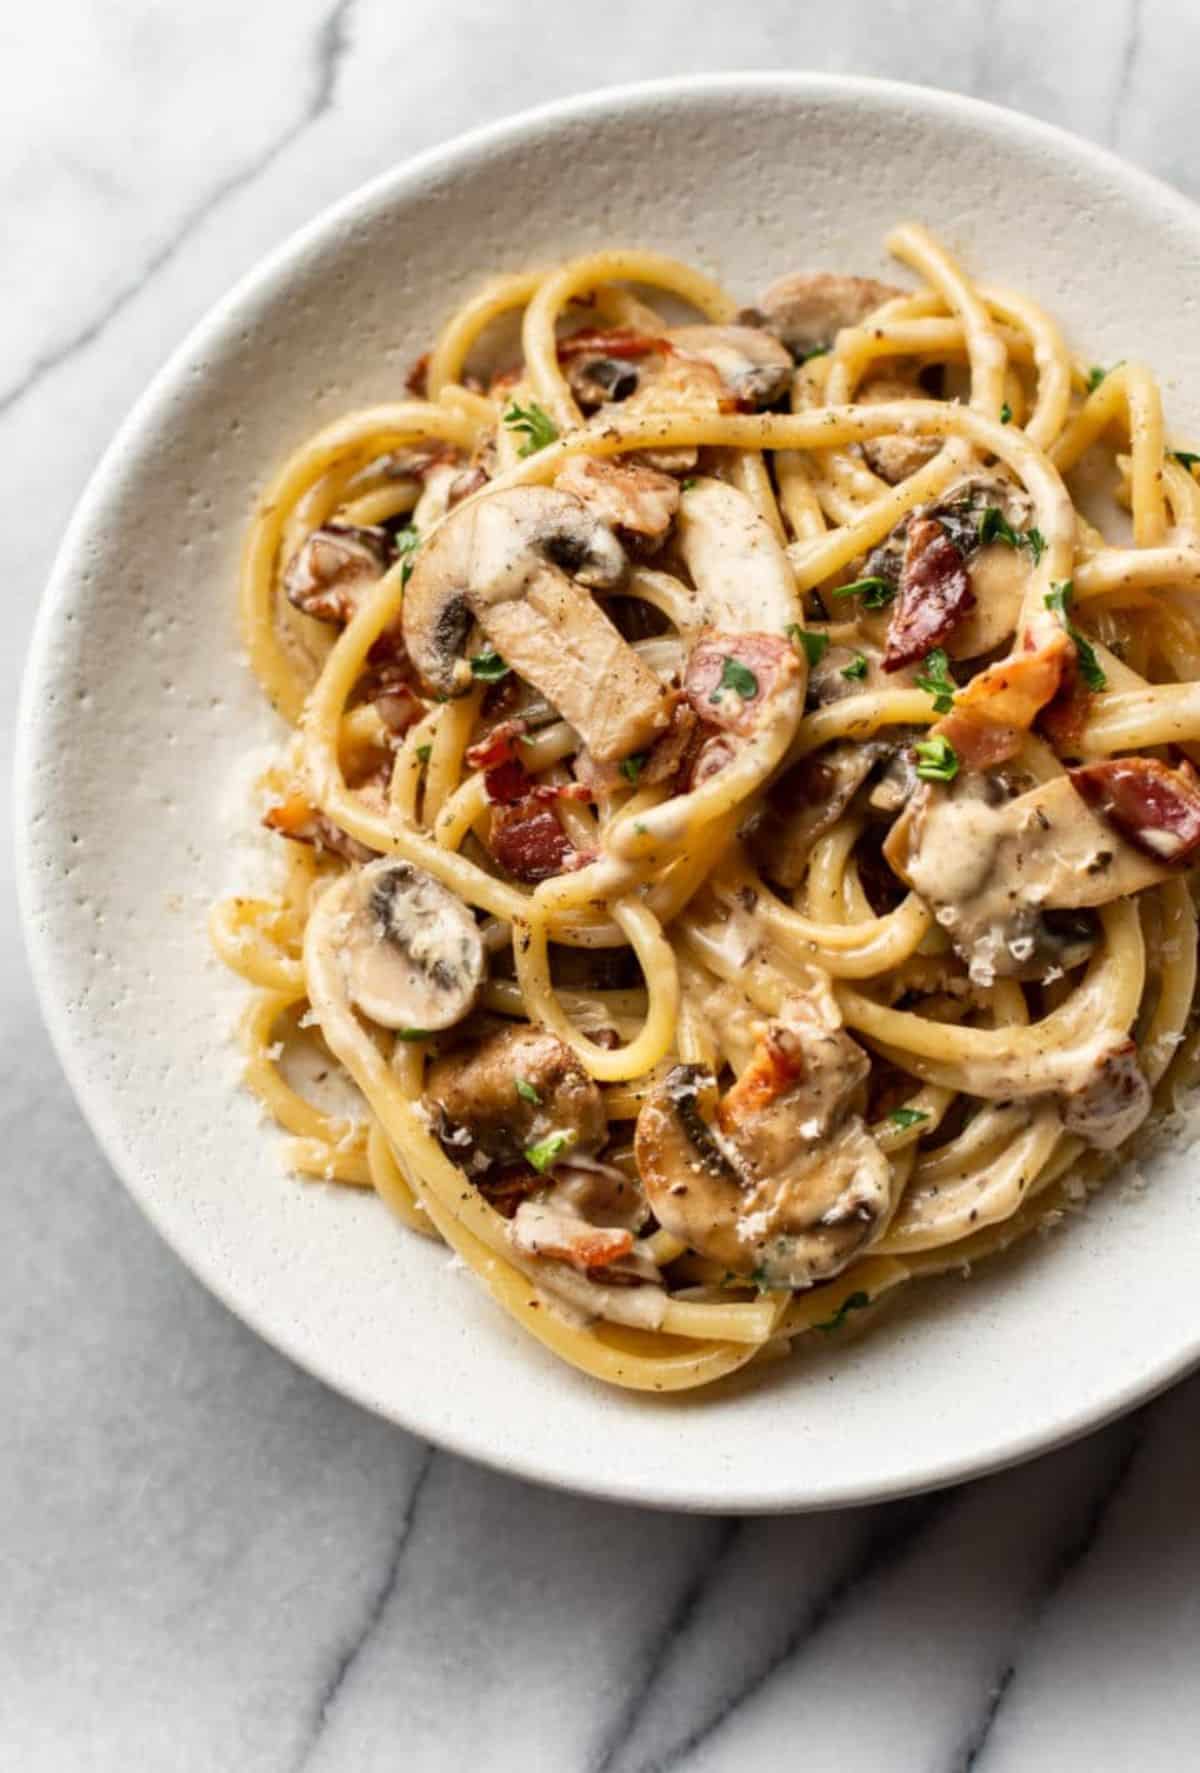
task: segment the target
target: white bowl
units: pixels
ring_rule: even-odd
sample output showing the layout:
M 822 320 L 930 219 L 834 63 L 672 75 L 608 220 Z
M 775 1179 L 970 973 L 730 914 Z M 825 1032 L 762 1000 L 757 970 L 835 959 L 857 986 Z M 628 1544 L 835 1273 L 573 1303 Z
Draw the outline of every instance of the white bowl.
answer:
M 923 1286 L 870 1338 L 804 1355 L 710 1394 L 667 1400 L 609 1391 L 555 1361 L 497 1310 L 445 1253 L 403 1232 L 375 1198 L 287 1177 L 277 1136 L 237 1084 L 231 1030 L 245 990 L 211 959 L 203 921 L 210 900 L 248 881 L 246 753 L 272 735 L 234 632 L 235 564 L 256 489 L 307 431 L 346 409 L 398 393 L 406 365 L 485 272 L 544 262 L 608 242 L 644 243 L 701 263 L 748 299 L 775 273 L 815 264 L 888 275 L 878 242 L 897 218 L 927 219 L 979 275 L 1026 289 L 1049 306 L 1093 361 L 1145 356 L 1164 378 L 1172 421 L 1200 430 L 1200 332 L 1194 324 L 1200 214 L 1177 195 L 1086 143 L 1012 113 L 918 88 L 818 76 L 730 76 L 652 84 L 561 103 L 470 135 L 388 174 L 320 218 L 240 285 L 194 332 L 153 383 L 113 443 L 75 515 L 44 601 L 25 686 L 19 759 L 22 897 L 35 970 L 51 1032 L 78 1097 L 113 1164 L 173 1249 L 244 1319 L 293 1358 L 367 1406 L 454 1449 L 536 1479 L 642 1503 L 728 1510 L 807 1508 L 875 1499 L 959 1479 L 1039 1451 L 1101 1422 L 1175 1379 L 1200 1356 L 1195 1284 L 1200 1195 L 1190 1154 L 1158 1158 L 1140 1195 L 1113 1184 L 1078 1222 L 962 1280 Z

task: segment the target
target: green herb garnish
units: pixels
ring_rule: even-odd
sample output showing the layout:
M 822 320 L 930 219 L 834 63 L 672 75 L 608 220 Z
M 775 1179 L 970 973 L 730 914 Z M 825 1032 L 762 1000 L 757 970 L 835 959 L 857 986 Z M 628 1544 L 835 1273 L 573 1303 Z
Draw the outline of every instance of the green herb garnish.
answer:
M 891 1111 L 888 1116 L 889 1120 L 900 1129 L 906 1130 L 931 1117 L 927 1111 L 916 1110 L 906 1107 L 900 1107 Z
M 541 1106 L 542 1099 L 537 1089 L 525 1079 L 518 1076 L 515 1080 L 516 1092 L 521 1099 L 535 1106 Z
M 850 1293 L 829 1319 L 813 1324 L 813 1328 L 826 1334 L 834 1332 L 842 1328 L 848 1315 L 852 1312 L 866 1308 L 872 1302 L 869 1294 L 863 1290 Z
M 948 670 L 948 656 L 942 648 L 935 648 L 928 653 L 923 662 L 925 670 L 915 677 L 916 686 L 932 696 L 934 712 L 940 715 L 950 713 L 957 687 Z
M 1200 464 L 1200 453 L 1172 449 L 1167 452 L 1170 457 L 1190 472 L 1194 468 Z
M 687 491 L 693 489 L 697 484 L 697 479 L 694 477 L 689 477 L 682 480 L 680 487 L 681 491 Z
M 892 602 L 896 594 L 896 588 L 886 579 L 876 576 L 864 578 L 834 589 L 833 596 L 843 598 L 857 595 L 861 596 L 864 608 L 879 609 L 885 607 Z
M 1089 394 L 1094 392 L 1104 380 L 1108 372 L 1105 368 L 1098 366 L 1092 366 L 1088 373 L 1086 386 Z
M 1044 600 L 1046 607 L 1058 614 L 1066 631 L 1075 645 L 1080 674 L 1089 690 L 1102 691 L 1107 687 L 1107 679 L 1091 643 L 1072 623 L 1069 615 L 1073 598 L 1073 583 L 1069 580 L 1055 584 Z
M 936 735 L 928 739 L 916 742 L 914 749 L 918 760 L 916 773 L 922 780 L 949 782 L 957 775 L 959 767 L 958 757 L 952 745 L 941 735 Z
M 470 668 L 473 675 L 478 680 L 489 683 L 500 681 L 509 673 L 510 668 L 501 656 L 493 650 L 488 650 L 470 658 Z
M 503 412 L 503 422 L 510 430 L 524 432 L 526 440 L 518 450 L 519 457 L 524 458 L 538 452 L 556 440 L 559 434 L 556 426 L 550 417 L 537 402 L 531 401 L 528 407 L 523 408 L 514 401 Z
M 798 652 L 803 652 L 810 668 L 816 666 L 824 656 L 830 643 L 828 635 L 815 631 L 805 629 L 798 623 L 788 624 L 785 632 Z
M 1000 412 L 1000 420 L 1001 424 L 1006 425 L 1011 422 L 1013 415 L 1011 406 L 1007 400 L 1002 405 Z
M 758 680 L 754 673 L 734 656 L 724 655 L 721 678 L 716 690 L 709 697 L 710 703 L 717 704 L 724 692 L 731 691 L 745 702 L 756 695 L 759 687 Z
M 840 670 L 843 678 L 851 680 L 860 680 L 866 677 L 868 666 L 866 655 L 860 652 L 856 654 L 852 661 Z
M 402 1027 L 394 1031 L 399 1040 L 407 1042 L 416 1042 L 431 1038 L 431 1031 L 413 1027 Z
M 413 572 L 415 563 L 413 557 L 421 542 L 421 537 L 417 529 L 411 525 L 407 525 L 396 533 L 393 539 L 396 559 L 404 561 L 401 568 L 401 587 L 406 587 Z
M 777 1283 L 773 1283 L 769 1280 L 766 1270 L 761 1267 L 756 1267 L 747 1278 L 761 1293 L 777 1289 Z
M 565 1151 L 570 1149 L 576 1141 L 577 1136 L 575 1132 L 570 1130 L 560 1130 L 552 1133 L 539 1142 L 525 1149 L 524 1154 L 525 1158 L 538 1173 L 545 1173 Z
M 827 354 L 832 350 L 832 345 L 828 343 L 822 343 L 811 347 L 801 352 L 796 361 L 802 364 Z
M 416 748 L 416 755 L 420 763 L 423 765 L 429 762 L 432 752 L 432 744 L 424 744 Z
M 1035 526 L 1024 532 L 1014 530 L 998 507 L 988 507 L 984 510 L 979 526 L 978 538 L 980 547 L 997 540 L 1015 549 L 1028 548 L 1036 565 L 1039 561 L 1045 548 L 1044 537 Z
M 636 784 L 647 761 L 647 753 L 634 753 L 622 761 L 620 765 L 620 773 L 630 784 Z

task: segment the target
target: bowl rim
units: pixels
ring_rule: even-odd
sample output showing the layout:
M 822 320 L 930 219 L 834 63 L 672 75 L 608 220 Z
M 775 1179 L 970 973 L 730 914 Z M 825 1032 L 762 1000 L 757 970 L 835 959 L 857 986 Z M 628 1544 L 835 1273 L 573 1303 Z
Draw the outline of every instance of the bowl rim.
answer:
M 1081 157 L 1107 172 L 1124 191 L 1180 223 L 1200 241 L 1200 206 L 1162 180 L 1083 136 L 1015 109 L 930 86 L 856 74 L 756 71 L 691 74 L 603 86 L 534 106 L 470 129 L 396 163 L 323 208 L 254 263 L 186 332 L 135 400 L 94 467 L 64 532 L 37 610 L 22 674 L 13 753 L 14 873 L 20 921 L 41 1016 L 73 1096 L 108 1163 L 168 1247 L 201 1283 L 269 1345 L 344 1397 L 441 1448 L 518 1478 L 612 1502 L 707 1513 L 806 1512 L 881 1502 L 933 1490 L 998 1471 L 1075 1440 L 1156 1396 L 1200 1364 L 1200 1333 L 1153 1361 L 1115 1392 L 1087 1401 L 1040 1429 L 1002 1432 L 958 1456 L 916 1457 L 903 1479 L 801 1485 L 785 1496 L 777 1487 L 727 1490 L 657 1481 L 648 1489 L 635 1473 L 580 1481 L 521 1449 L 497 1451 L 486 1432 L 426 1419 L 418 1401 L 405 1400 L 406 1409 L 379 1398 L 367 1383 L 328 1368 L 261 1304 L 237 1295 L 214 1260 L 176 1236 L 150 1178 L 137 1162 L 110 1094 L 87 1075 L 85 1036 L 67 1014 L 51 976 L 52 915 L 34 859 L 33 763 L 41 745 L 41 688 L 52 679 L 51 649 L 88 534 L 108 503 L 127 451 L 180 383 L 187 365 L 207 347 L 216 346 L 242 307 L 270 290 L 336 230 L 399 199 L 432 172 L 451 178 L 480 156 L 556 126 L 644 105 L 754 97 L 896 104 L 1030 142 L 1041 142 L 1055 157 Z

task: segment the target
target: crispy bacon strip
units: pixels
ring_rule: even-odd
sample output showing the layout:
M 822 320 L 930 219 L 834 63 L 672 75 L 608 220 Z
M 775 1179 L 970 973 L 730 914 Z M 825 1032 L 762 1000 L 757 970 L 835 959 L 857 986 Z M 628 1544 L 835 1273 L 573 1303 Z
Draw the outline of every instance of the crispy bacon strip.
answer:
M 293 793 L 283 801 L 269 808 L 261 821 L 264 826 L 291 840 L 339 855 L 349 862 L 365 863 L 374 859 L 376 853 L 345 832 L 322 812 L 312 806 L 301 793 Z
M 1200 778 L 1186 761 L 1177 770 L 1154 758 L 1124 757 L 1086 765 L 1069 771 L 1069 778 L 1081 797 L 1125 838 L 1158 861 L 1176 862 L 1188 859 L 1200 846 Z
M 1041 711 L 1054 700 L 1074 663 L 1074 645 L 1065 631 L 1056 627 L 1038 647 L 1013 654 L 986 669 L 956 694 L 953 711 L 934 729 L 951 743 L 962 762 L 975 769 L 989 768 L 1014 756 Z
M 918 661 L 947 637 L 959 619 L 976 605 L 964 556 L 940 522 L 932 518 L 919 518 L 909 525 L 898 596 L 889 625 L 883 669 L 891 672 Z
M 637 359 L 655 352 L 670 353 L 673 348 L 668 339 L 638 333 L 631 328 L 583 329 L 558 340 L 557 353 L 560 363 L 586 356 L 601 356 L 621 360 Z
M 576 850 L 552 808 L 531 794 L 511 803 L 494 806 L 487 846 L 495 858 L 513 877 L 531 884 L 580 868 L 593 858 L 589 853 Z
M 530 1255 L 564 1261 L 583 1271 L 601 1269 L 632 1253 L 635 1238 L 630 1231 L 616 1228 L 594 1227 L 565 1213 L 547 1209 L 516 1214 L 510 1235 L 516 1248 Z
M 718 1122 L 723 1132 L 731 1132 L 751 1117 L 761 1112 L 792 1086 L 805 1070 L 803 1056 L 798 1043 L 781 1038 L 781 1030 L 771 1027 L 759 1043 L 750 1062 L 718 1104 Z

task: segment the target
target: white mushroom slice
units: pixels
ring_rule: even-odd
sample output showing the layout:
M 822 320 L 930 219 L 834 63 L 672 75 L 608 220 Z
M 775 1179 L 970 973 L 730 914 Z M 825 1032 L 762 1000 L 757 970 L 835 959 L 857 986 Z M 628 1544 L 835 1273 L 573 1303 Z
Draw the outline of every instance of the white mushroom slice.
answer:
M 790 390 L 794 366 L 790 352 L 771 333 L 757 327 L 742 325 L 690 325 L 672 329 L 667 335 L 674 346 L 711 364 L 734 399 L 743 407 L 758 409 L 773 405 Z
M 555 488 L 529 486 L 484 496 L 451 513 L 418 555 L 402 611 L 405 643 L 417 670 L 437 694 L 464 694 L 474 679 L 462 652 L 473 621 L 478 621 L 495 650 L 578 731 L 595 759 L 603 763 L 647 748 L 669 723 L 671 702 L 659 684 L 584 587 L 615 588 L 624 578 L 627 562 L 616 536 L 579 500 Z
M 365 593 L 381 578 L 387 567 L 389 548 L 387 533 L 379 528 L 330 522 L 310 533 L 285 569 L 282 584 L 289 602 L 305 614 L 325 622 L 343 624 L 351 621 Z
M 904 293 L 900 290 L 872 279 L 826 272 L 788 274 L 771 285 L 758 302 L 757 309 L 794 357 L 802 357 L 819 347 L 831 345 L 841 328 L 859 325 L 880 305 Z
M 425 475 L 423 489 L 410 521 L 422 536 L 427 536 L 445 516 L 449 508 L 452 490 L 462 471 L 458 464 L 441 462 L 435 465 Z
M 1063 964 L 1063 947 L 1079 949 L 1078 935 L 1058 935 L 1045 913 L 1096 907 L 1171 878 L 1171 869 L 1134 848 L 1088 808 L 1067 777 L 1062 775 L 1006 801 L 998 778 L 967 775 L 948 790 L 925 783 L 890 833 L 883 853 L 894 871 L 928 903 L 977 983 L 988 985 L 998 976 L 1040 976 L 1051 964 Z
M 787 554 L 768 524 L 745 494 L 720 480 L 700 477 L 682 495 L 676 533 L 679 548 L 694 583 L 709 626 L 725 630 L 750 630 L 784 633 L 791 624 L 802 623 L 802 612 Z
M 435 878 L 407 862 L 386 856 L 361 868 L 349 890 L 347 912 L 340 927 L 337 953 L 349 997 L 367 1016 L 385 1028 L 433 1031 L 448 1028 L 462 1019 L 473 1007 L 484 977 L 485 957 L 479 929 L 468 907 Z
M 816 986 L 788 1002 L 780 1019 L 768 1026 L 748 1067 L 719 1105 L 715 1127 L 702 1114 L 701 1100 L 714 1091 L 713 1074 L 695 1066 L 677 1066 L 640 1111 L 635 1154 L 651 1206 L 663 1226 L 729 1270 L 780 1287 L 803 1288 L 839 1272 L 879 1234 L 894 1208 L 891 1165 L 854 1108 L 868 1070 L 867 1056 L 844 1031 L 828 986 Z
M 928 463 L 942 448 L 943 438 L 910 434 L 894 433 L 886 436 L 865 440 L 861 446 L 864 457 L 873 471 L 890 484 L 899 484 Z M 892 375 L 880 375 L 866 380 L 855 394 L 856 403 L 865 405 L 926 397 L 919 383 L 913 378 L 907 379 Z
M 578 455 L 570 459 L 555 479 L 557 488 L 580 499 L 600 521 L 656 542 L 664 538 L 679 508 L 679 483 L 671 476 L 634 462 L 614 462 Z

